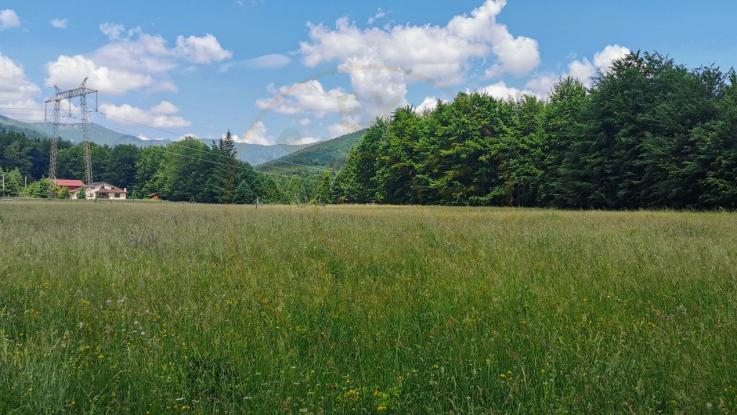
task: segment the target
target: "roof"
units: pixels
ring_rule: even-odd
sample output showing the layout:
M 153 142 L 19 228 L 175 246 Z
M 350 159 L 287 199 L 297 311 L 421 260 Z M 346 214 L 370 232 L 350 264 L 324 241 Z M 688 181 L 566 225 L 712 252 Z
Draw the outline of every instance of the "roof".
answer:
M 127 191 L 119 188 L 108 183 L 104 182 L 93 182 L 92 187 L 91 185 L 90 191 L 100 192 L 115 193 L 127 193 Z
M 84 182 L 80 180 L 66 179 L 56 179 L 55 178 L 54 183 L 59 186 L 71 188 L 80 188 L 85 186 Z
M 100 188 L 102 189 L 95 189 L 96 192 L 101 193 L 123 193 L 127 194 L 128 192 L 125 190 L 116 188 L 112 189 L 104 189 Z

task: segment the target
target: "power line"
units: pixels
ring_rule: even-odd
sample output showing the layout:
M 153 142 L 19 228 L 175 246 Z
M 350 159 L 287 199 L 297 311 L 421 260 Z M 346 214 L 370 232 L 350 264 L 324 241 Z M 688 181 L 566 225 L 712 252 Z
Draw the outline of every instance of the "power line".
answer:
M 235 167 L 236 169 L 256 171 L 253 167 L 248 168 L 244 166 L 232 166 L 229 164 L 220 162 L 213 160 L 209 160 L 179 153 L 170 150 L 169 147 L 183 144 L 183 142 L 172 142 L 167 146 L 159 146 L 163 152 L 170 154 L 208 163 L 230 167 Z M 290 178 L 295 178 L 300 180 L 313 181 L 315 182 L 321 179 L 296 176 L 292 175 L 290 176 L 267 172 L 258 171 L 258 173 L 264 174 L 277 177 Z M 194 148 L 189 148 L 189 150 L 195 150 L 209 155 L 213 155 L 206 150 Z
M 159 127 L 152 126 L 127 118 L 115 115 L 105 114 L 106 118 L 112 119 L 138 125 L 153 130 L 162 132 L 177 137 L 182 137 L 181 133 L 176 132 Z M 323 172 L 331 168 L 323 168 L 296 163 L 283 160 L 272 160 L 273 163 L 282 163 L 317 170 Z M 16 109 L 43 112 L 43 110 L 35 110 L 27 108 L 17 107 L 4 107 L 7 108 L 12 108 Z M 311 151 L 312 154 L 331 156 L 328 153 Z M 199 139 L 203 141 L 210 140 L 218 140 L 217 138 L 199 137 Z M 215 131 L 215 130 L 201 125 L 197 125 L 194 127 Z M 62 118 L 77 119 L 81 119 L 73 116 L 62 116 Z M 126 133 L 132 136 L 136 136 L 136 134 L 128 132 Z M 308 149 L 308 146 L 300 151 Z M 0 108 L 1 112 L 4 108 Z
M 199 158 L 179 153 L 174 152 L 169 150 L 167 146 L 160 146 L 163 152 L 186 158 L 193 160 L 219 165 L 221 165 L 238 169 L 252 171 L 256 170 L 252 168 L 248 168 L 244 166 L 234 166 L 230 164 L 216 161 Z M 286 178 L 296 178 L 301 180 L 314 181 L 319 181 L 319 179 L 296 176 L 289 176 L 272 173 L 264 172 L 256 172 L 263 174 Z
M 259 170 L 260 173 L 277 177 L 290 178 L 296 178 L 300 180 L 317 181 L 321 179 L 298 176 L 298 172 L 295 172 L 286 168 L 275 166 L 267 166 L 270 168 L 278 169 L 294 173 L 289 175 L 267 172 Z M 106 114 L 106 117 L 116 119 L 145 127 L 154 130 L 159 131 L 176 136 L 181 136 L 181 134 L 173 131 L 148 125 L 132 120 L 117 116 L 110 116 Z M 282 163 L 301 167 L 316 170 L 320 172 L 331 171 L 331 168 L 322 168 L 295 163 L 283 160 L 273 160 L 274 165 Z M 166 150 L 166 152 L 177 155 L 211 163 L 222 164 L 218 162 L 209 160 L 199 159 Z M 190 148 L 189 150 L 197 151 L 205 154 L 210 155 L 209 151 L 196 148 Z M 203 141 L 208 140 L 216 141 L 218 139 L 210 138 L 198 138 Z M 64 118 L 76 119 L 80 120 L 80 118 L 71 115 Z M 173 141 L 168 144 L 173 145 L 181 144 L 181 142 Z M 319 154 L 328 155 L 327 153 L 317 152 L 313 152 L 313 154 Z M 127 132 L 130 136 L 136 136 L 133 133 Z M 163 149 L 167 146 L 161 146 Z
M 328 167 L 322 168 L 314 166 L 309 166 L 301 164 L 291 162 L 284 160 L 277 159 L 270 162 L 269 163 L 279 164 L 281 163 L 286 164 L 303 167 L 317 170 L 321 172 L 328 171 L 333 169 Z M 271 168 L 276 168 L 276 166 L 265 166 Z M 321 154 L 319 153 L 314 153 L 317 154 Z
M 172 135 L 181 136 L 181 134 L 168 130 L 162 128 L 154 127 L 132 120 L 121 117 L 115 116 L 111 117 L 107 115 L 105 117 L 116 118 L 122 121 L 125 121 L 158 131 L 164 132 Z M 284 163 L 311 169 L 317 170 L 321 172 L 327 171 L 332 169 L 327 168 L 323 169 L 318 167 L 313 166 L 309 166 L 291 162 L 280 160 L 273 160 L 273 162 L 278 163 Z M 192 149 L 193 150 L 209 154 L 206 150 L 198 149 Z M 218 139 L 210 138 L 198 138 L 201 140 L 211 140 L 215 141 Z M 313 154 L 323 154 L 328 155 L 325 153 L 316 152 Z M 178 142 L 172 142 L 169 144 L 178 144 Z M 276 168 L 276 166 L 269 166 L 273 168 Z M 131 135 L 135 134 L 129 133 Z
M 175 136 L 179 137 L 183 134 L 158 127 L 151 126 L 146 124 L 135 121 L 127 118 L 114 115 L 105 114 L 106 118 L 116 119 L 120 121 L 126 122 L 138 125 L 150 129 L 163 132 Z M 283 161 L 285 163 L 303 167 L 324 170 L 317 167 L 304 165 L 300 164 Z M 216 130 L 205 127 L 201 125 L 194 125 L 198 128 L 208 129 L 212 131 Z M 214 138 L 200 137 L 198 139 L 205 140 L 218 140 Z M 322 152 L 311 152 L 314 154 L 330 155 L 329 154 Z M 305 150 L 310 147 L 309 146 L 300 150 L 300 151 Z M 135 135 L 134 133 L 129 135 Z

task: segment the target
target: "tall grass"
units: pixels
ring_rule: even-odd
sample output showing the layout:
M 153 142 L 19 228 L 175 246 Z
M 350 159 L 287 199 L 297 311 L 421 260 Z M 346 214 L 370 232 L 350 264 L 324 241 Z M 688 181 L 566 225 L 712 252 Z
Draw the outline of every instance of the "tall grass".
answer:
M 0 206 L 0 413 L 480 413 L 735 413 L 737 400 L 737 215 L 715 213 L 582 213 L 529 210 L 376 207 L 236 207 L 157 204 L 2 202 Z

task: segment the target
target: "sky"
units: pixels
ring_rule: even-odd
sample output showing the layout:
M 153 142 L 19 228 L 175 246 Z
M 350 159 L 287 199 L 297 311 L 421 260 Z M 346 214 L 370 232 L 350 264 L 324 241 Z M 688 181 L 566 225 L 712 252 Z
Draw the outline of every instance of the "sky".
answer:
M 681 0 L 557 1 L 542 0 L 362 1 L 211 0 L 147 1 L 140 0 L 55 2 L 43 0 L 0 0 L 0 114 L 26 121 L 43 121 L 45 98 L 53 94 L 53 85 L 66 89 L 77 87 L 86 76 L 90 87 L 100 91 L 92 121 L 147 140 L 178 139 L 188 135 L 216 139 L 229 129 L 240 142 L 259 144 L 305 144 L 333 138 L 361 128 L 401 106 L 413 105 L 418 113 L 433 108 L 439 100 L 451 100 L 458 92 L 479 91 L 502 99 L 516 99 L 527 93 L 544 99 L 558 79 L 570 75 L 590 86 L 597 76 L 608 71 L 613 61 L 632 51 L 658 51 L 689 67 L 715 65 L 725 69 L 737 66 L 737 29 L 732 20 L 737 14 L 737 2 L 730 0 L 699 2 Z M 72 105 L 72 117 L 64 122 L 78 122 L 78 108 Z

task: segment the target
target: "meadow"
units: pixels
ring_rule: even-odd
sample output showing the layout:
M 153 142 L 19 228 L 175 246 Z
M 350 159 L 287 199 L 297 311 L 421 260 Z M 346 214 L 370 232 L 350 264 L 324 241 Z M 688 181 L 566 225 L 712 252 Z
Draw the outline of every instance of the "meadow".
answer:
M 184 204 L 0 201 L 0 414 L 104 413 L 109 414 L 212 413 L 404 413 L 735 413 L 737 403 L 737 215 L 729 213 L 630 212 L 578 212 L 476 208 L 337 206 L 213 206 Z

